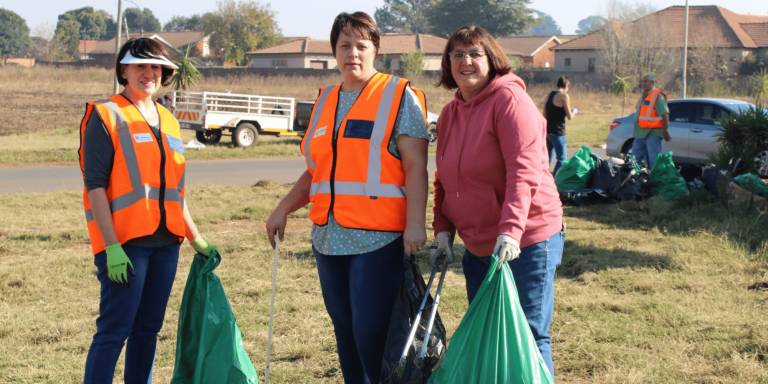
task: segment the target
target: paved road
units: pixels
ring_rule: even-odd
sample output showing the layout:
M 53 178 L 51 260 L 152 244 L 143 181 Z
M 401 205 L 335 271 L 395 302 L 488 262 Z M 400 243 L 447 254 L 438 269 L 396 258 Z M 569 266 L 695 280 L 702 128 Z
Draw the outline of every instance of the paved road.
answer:
M 294 182 L 306 168 L 303 158 L 281 158 L 276 159 L 217 160 L 207 161 L 188 161 L 186 179 L 187 185 L 214 184 L 246 186 L 255 184 L 259 180 L 269 179 L 281 183 Z M 83 186 L 79 166 L 35 166 L 24 167 L 0 168 L 0 194 L 43 192 L 49 192 L 61 190 L 81 190 Z M 433 178 L 435 167 L 435 155 L 429 155 L 429 177 Z M 603 157 L 605 153 L 605 149 L 593 148 L 594 152 Z M 574 150 L 568 150 L 568 157 L 572 157 Z

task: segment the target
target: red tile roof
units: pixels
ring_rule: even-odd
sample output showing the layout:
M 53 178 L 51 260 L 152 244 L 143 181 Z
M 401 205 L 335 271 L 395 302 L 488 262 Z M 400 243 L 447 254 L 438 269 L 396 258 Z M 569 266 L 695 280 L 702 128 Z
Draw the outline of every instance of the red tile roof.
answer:
M 425 34 L 412 34 L 386 33 L 381 35 L 379 53 L 384 54 L 400 54 L 406 52 L 413 52 L 420 49 L 427 55 L 442 55 L 447 39 L 441 37 Z M 329 40 L 314 40 L 310 38 L 304 38 L 302 39 L 297 39 L 278 45 L 249 52 L 248 54 L 258 55 L 267 54 L 333 54 Z
M 179 48 L 192 43 L 196 43 L 205 38 L 205 33 L 201 31 L 185 31 L 183 32 L 145 32 L 144 37 L 158 36 L 173 46 Z M 93 50 L 88 52 L 94 54 L 115 53 L 115 38 L 97 42 Z M 141 37 L 141 33 L 130 33 L 128 37 L 133 38 Z M 123 43 L 127 40 L 124 33 L 121 38 L 121 43 Z
M 700 47 L 727 48 L 757 48 L 758 46 L 749 33 L 742 27 L 743 23 L 761 23 L 768 22 L 768 16 L 761 16 L 737 14 L 718 6 L 690 6 L 689 14 L 688 46 L 693 48 Z M 629 27 L 632 34 L 635 30 L 639 35 L 647 23 L 656 26 L 661 35 L 658 45 L 668 48 L 682 48 L 684 39 L 685 6 L 672 6 L 632 22 Z M 551 49 L 556 50 L 593 50 L 605 46 L 605 41 L 603 35 L 599 30 L 590 34 L 579 37 Z
M 96 44 L 100 41 L 96 40 L 79 40 L 78 52 L 82 54 L 87 54 L 92 52 L 96 46 Z
M 542 48 L 554 38 L 557 36 L 549 35 L 544 35 L 542 36 L 523 36 L 501 37 L 497 38 L 497 41 L 501 47 L 519 53 L 523 56 L 532 56 Z
M 768 47 L 768 22 L 764 22 L 762 23 L 740 23 L 741 26 L 752 39 L 758 47 L 765 48 L 763 47 Z

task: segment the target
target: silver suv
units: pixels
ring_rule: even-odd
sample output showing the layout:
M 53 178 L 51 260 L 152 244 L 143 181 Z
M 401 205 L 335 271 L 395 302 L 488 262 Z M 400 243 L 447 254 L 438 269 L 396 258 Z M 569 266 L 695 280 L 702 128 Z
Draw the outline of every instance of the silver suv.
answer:
M 670 113 L 669 133 L 672 141 L 662 143 L 662 153 L 673 152 L 673 159 L 676 164 L 700 164 L 709 163 L 708 154 L 716 152 L 718 147 L 715 134 L 719 132 L 719 125 L 717 121 L 719 117 L 746 109 L 752 104 L 740 100 L 708 98 L 684 99 L 672 100 L 668 102 Z M 611 124 L 607 139 L 606 155 L 616 157 L 628 153 L 632 146 L 633 137 L 634 113 L 627 116 L 614 119 Z

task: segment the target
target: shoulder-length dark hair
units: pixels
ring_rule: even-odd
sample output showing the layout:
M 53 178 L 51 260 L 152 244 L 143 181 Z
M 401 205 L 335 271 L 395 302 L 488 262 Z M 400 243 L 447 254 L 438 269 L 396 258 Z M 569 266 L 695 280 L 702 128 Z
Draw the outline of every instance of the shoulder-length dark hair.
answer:
M 159 56 L 169 58 L 168 52 L 163 44 L 153 39 L 141 37 L 128 40 L 121 48 L 116 59 L 115 69 L 117 79 L 119 84 L 126 86 L 127 81 L 122 75 L 121 67 L 124 66 L 120 62 L 126 55 L 129 50 L 132 56 L 137 57 Z M 170 80 L 176 70 L 170 68 L 162 67 L 161 83 L 164 88 L 170 85 Z
M 351 14 L 344 12 L 340 13 L 334 20 L 330 36 L 333 55 L 336 56 L 336 46 L 339 36 L 342 32 L 348 35 L 352 35 L 356 34 L 366 40 L 370 40 L 375 48 L 375 52 L 377 56 L 380 46 L 380 33 L 373 19 L 367 13 L 359 11 Z
M 461 27 L 452 34 L 445 47 L 442 57 L 441 69 L 442 71 L 441 77 L 436 85 L 451 90 L 459 88 L 452 74 L 449 53 L 453 51 L 455 46 L 460 44 L 465 46 L 480 45 L 487 56 L 490 68 L 489 73 L 490 79 L 497 75 L 504 75 L 510 73 L 512 68 L 509 60 L 498 43 L 487 31 L 470 23 Z

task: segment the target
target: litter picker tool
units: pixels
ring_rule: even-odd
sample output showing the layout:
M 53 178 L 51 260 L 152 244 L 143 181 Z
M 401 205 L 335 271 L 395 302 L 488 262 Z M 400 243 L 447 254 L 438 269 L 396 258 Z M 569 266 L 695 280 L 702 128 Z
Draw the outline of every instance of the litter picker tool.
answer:
M 276 232 L 274 237 L 275 241 L 275 246 L 273 272 L 271 298 L 269 325 L 268 338 L 267 353 L 265 377 L 265 384 L 269 384 L 269 373 L 271 358 L 271 349 L 273 329 L 275 299 L 276 291 L 276 281 L 278 261 L 279 245 L 279 232 Z
M 402 377 L 407 363 L 408 352 L 415 338 L 415 336 L 420 324 L 422 314 L 424 311 L 429 294 L 436 275 L 438 266 L 442 263 L 442 270 L 438 286 L 430 315 L 430 319 L 427 327 L 421 350 L 415 360 L 416 365 L 422 368 L 425 354 L 426 352 L 429 338 L 437 312 L 437 307 L 447 268 L 448 260 L 444 249 L 438 248 L 436 251 L 438 254 L 434 265 L 423 297 L 420 306 L 414 319 L 413 320 L 409 335 L 404 347 L 402 354 L 395 371 L 396 377 Z

